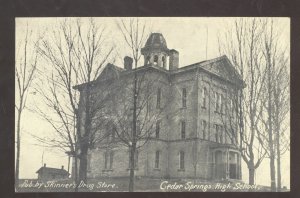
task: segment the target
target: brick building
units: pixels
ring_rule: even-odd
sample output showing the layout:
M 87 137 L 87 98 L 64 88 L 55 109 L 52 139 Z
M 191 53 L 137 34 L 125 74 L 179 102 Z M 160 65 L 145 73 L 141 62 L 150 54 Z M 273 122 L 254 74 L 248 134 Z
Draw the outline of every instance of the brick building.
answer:
M 153 93 L 147 99 L 147 103 L 152 104 L 152 108 L 148 107 L 151 111 L 159 106 L 162 111 L 156 119 L 150 131 L 152 131 L 144 145 L 139 148 L 136 155 L 135 175 L 143 177 L 166 178 L 197 178 L 218 180 L 227 179 L 241 179 L 241 157 L 239 151 L 235 149 L 235 140 L 238 139 L 237 130 L 235 102 L 239 92 L 245 85 L 226 56 L 222 56 L 217 58 L 179 67 L 179 52 L 173 49 L 168 49 L 166 42 L 162 34 L 152 32 L 141 52 L 144 58 L 144 65 L 137 68 L 132 67 L 132 60 L 129 56 L 124 58 L 124 69 L 111 64 L 107 65 L 96 81 L 91 82 L 94 93 L 103 93 L 106 86 L 116 81 L 121 81 L 123 85 L 132 84 L 132 80 L 135 74 L 139 76 L 145 76 L 147 80 L 151 79 Z M 120 146 L 110 146 L 103 149 L 103 143 L 89 150 L 88 165 L 88 177 L 129 177 L 129 153 L 128 148 Z M 115 109 L 122 109 L 122 105 L 126 99 L 128 92 L 124 87 L 112 100 L 107 102 L 106 113 L 111 112 Z M 84 94 L 85 84 L 74 87 Z M 115 134 L 111 134 L 110 139 L 115 139 Z M 111 127 L 108 133 L 115 133 Z M 115 97 L 122 102 L 116 103 Z M 146 125 L 153 121 L 147 120 Z M 103 134 L 103 129 L 98 131 Z M 141 114 L 145 114 L 144 110 Z

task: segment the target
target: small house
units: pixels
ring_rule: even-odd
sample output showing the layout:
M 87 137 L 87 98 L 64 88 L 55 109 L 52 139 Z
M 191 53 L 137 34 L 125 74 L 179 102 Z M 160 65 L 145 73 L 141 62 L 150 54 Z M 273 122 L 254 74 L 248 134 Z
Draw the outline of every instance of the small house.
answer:
M 61 169 L 55 168 L 46 167 L 46 164 L 44 164 L 44 166 L 39 169 L 36 173 L 38 174 L 38 179 L 41 180 L 55 180 L 66 179 L 68 178 L 70 174 L 64 168 L 64 166 L 61 167 Z

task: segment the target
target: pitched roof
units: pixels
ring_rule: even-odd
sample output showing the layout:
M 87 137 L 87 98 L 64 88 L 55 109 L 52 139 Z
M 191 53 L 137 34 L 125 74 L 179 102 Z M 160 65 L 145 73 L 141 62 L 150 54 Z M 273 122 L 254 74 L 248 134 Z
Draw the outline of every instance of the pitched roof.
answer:
M 67 170 L 54 168 L 46 167 L 42 167 L 35 173 L 47 173 L 58 174 L 65 175 L 69 175 L 71 174 L 66 171 Z
M 245 85 L 241 77 L 236 70 L 229 60 L 226 55 L 225 55 L 212 59 L 199 62 L 190 65 L 184 66 L 174 70 L 168 70 L 164 68 L 153 65 L 149 66 L 149 65 L 142 66 L 131 70 L 126 70 L 115 65 L 111 64 L 107 64 L 98 77 L 97 80 L 90 82 L 90 83 L 94 84 L 98 81 L 107 79 L 107 75 L 113 76 L 117 76 L 129 74 L 135 71 L 141 71 L 147 69 L 153 69 L 171 75 L 180 73 L 185 72 L 199 68 L 206 72 L 219 77 L 224 80 L 229 81 L 238 85 L 245 86 Z M 85 85 L 86 83 L 74 86 L 75 89 L 79 89 Z M 105 76 L 105 79 L 102 78 Z

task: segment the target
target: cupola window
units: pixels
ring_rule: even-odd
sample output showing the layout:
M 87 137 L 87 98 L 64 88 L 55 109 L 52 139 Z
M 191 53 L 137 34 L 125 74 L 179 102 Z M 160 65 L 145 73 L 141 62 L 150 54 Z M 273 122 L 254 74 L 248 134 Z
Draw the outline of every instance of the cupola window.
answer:
M 154 57 L 154 65 L 157 65 L 158 63 L 158 56 L 156 54 Z

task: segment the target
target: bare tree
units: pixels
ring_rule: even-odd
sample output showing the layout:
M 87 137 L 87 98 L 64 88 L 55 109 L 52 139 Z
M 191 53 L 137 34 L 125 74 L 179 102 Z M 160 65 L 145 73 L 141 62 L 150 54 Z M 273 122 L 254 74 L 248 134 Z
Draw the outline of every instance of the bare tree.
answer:
M 168 91 L 163 84 L 163 78 L 156 76 L 159 74 L 152 73 L 145 68 L 143 70 L 133 71 L 125 76 L 117 80 L 116 85 L 123 88 L 117 91 L 111 101 L 107 103 L 110 108 L 105 114 L 113 126 L 117 139 L 115 146 L 119 146 L 122 148 L 128 148 L 129 152 L 129 169 L 130 173 L 129 182 L 129 191 L 134 191 L 134 172 L 137 167 L 138 159 L 138 153 L 147 143 L 153 139 L 159 138 L 159 128 L 160 120 L 164 117 L 164 113 L 169 103 L 167 96 Z M 133 93 L 134 81 L 136 81 L 136 100 L 134 100 Z M 136 116 L 134 122 L 132 118 L 135 112 Z M 134 104 L 136 104 L 136 111 L 134 111 Z
M 274 128 L 276 143 L 277 170 L 277 191 L 281 191 L 281 157 L 290 147 L 290 137 L 287 132 L 288 126 L 288 122 L 287 122 L 289 110 L 289 73 L 287 70 L 288 60 L 282 56 L 278 64 L 280 67 L 275 75 L 275 80 L 273 84 L 274 88 L 273 87 L 274 93 L 273 91 L 274 103 Z
M 37 66 L 38 61 L 38 57 L 35 49 L 36 41 L 33 40 L 32 31 L 30 31 L 27 24 L 24 37 L 23 44 L 19 39 L 17 45 L 19 49 L 16 55 L 16 64 L 15 68 L 16 82 L 17 86 L 16 87 L 16 92 L 17 94 L 15 107 L 17 111 L 17 115 L 16 138 L 16 148 L 17 146 L 16 155 L 15 179 L 15 185 L 18 186 L 19 176 L 20 159 L 21 145 L 21 131 L 22 113 L 26 106 L 26 102 L 28 93 L 34 77 Z
M 224 36 L 225 44 L 221 45 L 221 49 L 227 54 L 233 63 L 242 79 L 247 86 L 242 90 L 240 92 L 235 88 L 229 91 L 228 98 L 228 103 L 229 107 L 225 118 L 223 118 L 226 133 L 230 139 L 232 144 L 239 150 L 244 161 L 247 164 L 249 172 L 249 184 L 254 184 L 255 171 L 260 165 L 266 154 L 267 153 L 257 137 L 261 132 L 261 122 L 263 106 L 263 83 L 266 76 L 266 68 L 261 66 L 263 57 L 261 40 L 264 29 L 264 22 L 258 19 L 240 19 L 235 21 L 233 31 L 228 31 Z M 233 115 L 227 117 L 228 113 Z
M 283 126 L 286 121 L 289 110 L 289 76 L 287 70 L 287 63 L 288 59 L 286 57 L 285 46 L 280 46 L 280 36 L 278 31 L 275 31 L 274 24 L 274 20 L 268 20 L 263 40 L 264 48 L 264 59 L 267 70 L 267 80 L 264 85 L 264 93 L 265 102 L 263 105 L 267 113 L 263 116 L 267 118 L 262 121 L 266 130 L 264 133 L 259 134 L 259 137 L 267 152 L 270 159 L 271 190 L 276 191 L 276 178 L 275 161 L 277 157 L 277 179 L 278 191 L 281 187 L 280 160 L 280 155 L 289 149 L 289 139 L 286 135 L 286 127 Z
M 120 30 L 127 45 L 131 51 L 132 57 L 133 57 L 134 67 L 135 71 L 137 68 L 139 59 L 141 58 L 141 54 L 140 49 L 142 48 L 146 38 L 147 38 L 146 24 L 141 24 L 138 18 L 134 19 L 130 19 L 128 24 L 123 20 L 119 21 L 117 24 Z M 129 146 L 130 152 L 130 173 L 129 190 L 131 193 L 134 189 L 134 164 L 137 146 L 137 123 L 138 111 L 137 107 L 138 101 L 138 78 L 136 70 L 134 73 L 133 81 L 132 94 L 133 98 L 132 105 L 132 132 L 131 138 L 127 142 Z
M 88 149 L 92 147 L 96 141 L 101 141 L 102 137 L 95 138 L 97 133 L 92 129 L 93 120 L 97 114 L 97 112 L 104 105 L 100 102 L 107 99 L 104 97 L 97 101 L 93 99 L 93 94 L 91 90 L 94 85 L 92 82 L 96 80 L 112 54 L 113 48 L 108 46 L 105 28 L 104 26 L 98 26 L 92 18 L 88 23 L 83 23 L 79 20 L 70 19 L 64 21 L 55 27 L 47 39 L 44 39 L 42 43 L 39 47 L 39 52 L 47 61 L 52 66 L 50 70 L 52 77 L 48 78 L 50 86 L 50 96 L 49 91 L 44 94 L 40 92 L 58 116 L 63 127 L 57 129 L 53 126 L 56 132 L 64 134 L 62 139 L 66 141 L 68 146 L 80 160 L 79 173 L 79 180 L 87 181 L 87 157 Z M 80 94 L 72 88 L 79 84 L 83 85 L 75 88 L 81 90 Z M 69 127 L 73 127 L 74 122 L 76 126 L 76 133 Z

